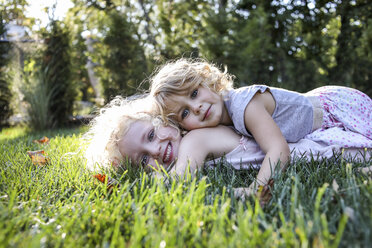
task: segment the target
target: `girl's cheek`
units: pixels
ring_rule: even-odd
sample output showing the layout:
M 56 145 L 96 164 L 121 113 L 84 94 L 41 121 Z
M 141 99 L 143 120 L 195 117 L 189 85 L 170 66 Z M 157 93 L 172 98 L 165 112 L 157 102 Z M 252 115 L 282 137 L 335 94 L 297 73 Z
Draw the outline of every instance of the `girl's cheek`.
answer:
M 189 131 L 195 129 L 200 128 L 197 122 L 190 120 L 186 121 L 188 122 L 183 123 L 184 129 L 188 130 Z

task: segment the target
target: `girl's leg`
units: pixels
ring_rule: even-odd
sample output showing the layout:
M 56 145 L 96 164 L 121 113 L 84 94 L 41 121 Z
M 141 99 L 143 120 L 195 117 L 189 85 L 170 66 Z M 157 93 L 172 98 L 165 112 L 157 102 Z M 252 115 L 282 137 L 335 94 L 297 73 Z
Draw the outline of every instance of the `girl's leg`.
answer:
M 309 135 L 311 136 L 310 138 L 318 141 L 322 141 L 328 144 L 336 144 L 345 147 L 355 147 L 360 148 L 365 147 L 372 148 L 372 100 L 365 94 L 355 89 L 338 86 L 325 86 L 316 89 L 308 93 L 309 94 L 318 96 L 323 108 L 323 121 L 322 128 Z

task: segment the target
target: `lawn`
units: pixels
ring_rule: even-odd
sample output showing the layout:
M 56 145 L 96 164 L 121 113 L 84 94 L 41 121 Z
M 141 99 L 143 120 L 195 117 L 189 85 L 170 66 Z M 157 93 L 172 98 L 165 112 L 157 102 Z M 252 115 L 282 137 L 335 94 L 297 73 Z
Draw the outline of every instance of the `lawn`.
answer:
M 261 209 L 256 198 L 252 197 L 244 201 L 232 198 L 231 187 L 249 185 L 256 173 L 251 171 L 236 171 L 224 165 L 220 165 L 217 169 L 200 171 L 195 178 L 188 177 L 182 180 L 169 180 L 167 184 L 161 179 L 154 178 L 142 172 L 131 170 L 125 171 L 121 174 L 105 172 L 120 183 L 120 187 L 115 187 L 109 190 L 105 184 L 100 182 L 86 169 L 83 155 L 84 147 L 81 143 L 81 134 L 86 129 L 68 129 L 31 133 L 22 128 L 2 129 L 0 136 L 0 246 L 7 247 L 94 247 L 128 246 L 135 247 L 318 247 L 369 247 L 372 242 L 372 180 L 358 171 L 358 167 L 372 165 L 372 161 L 357 162 L 341 160 L 337 155 L 332 159 L 320 161 L 294 161 L 285 173 L 276 176 L 271 201 Z M 45 150 L 49 158 L 49 163 L 43 166 L 33 165 L 26 151 Z M 37 144 L 32 141 L 45 136 L 50 138 L 49 144 Z

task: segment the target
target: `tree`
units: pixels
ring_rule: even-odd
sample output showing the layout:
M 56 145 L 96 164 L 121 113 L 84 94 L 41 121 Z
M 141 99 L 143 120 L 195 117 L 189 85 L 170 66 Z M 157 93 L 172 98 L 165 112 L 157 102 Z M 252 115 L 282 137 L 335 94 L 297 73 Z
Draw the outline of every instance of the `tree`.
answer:
M 359 1 L 342 1 L 337 7 L 337 14 L 340 18 L 340 32 L 337 38 L 338 48 L 335 56 L 336 62 L 336 66 L 332 68 L 330 78 L 333 83 L 345 85 L 359 88 L 367 92 L 371 97 L 372 93 L 371 85 L 372 83 L 372 74 L 371 70 L 372 66 L 372 59 L 371 54 L 372 50 L 371 35 L 371 29 L 370 24 L 372 21 L 372 2 L 365 0 L 361 0 Z
M 18 25 L 22 25 L 26 24 L 23 22 L 27 21 L 31 21 L 30 20 L 34 21 L 34 18 L 27 18 L 25 15 L 25 8 L 29 5 L 27 0 L 0 0 L 1 4 L 3 7 L 4 12 L 2 13 L 3 17 L 2 15 L 3 20 L 7 21 L 8 22 L 12 22 Z
M 226 65 L 229 71 L 236 76 L 236 87 L 254 83 L 262 83 L 304 92 L 318 86 L 330 84 L 342 84 L 358 88 L 370 94 L 371 72 L 371 32 L 370 28 L 372 5 L 369 0 L 345 1 L 326 0 L 322 1 L 290 0 L 292 1 L 226 0 L 166 1 L 139 0 L 138 2 L 117 0 L 73 0 L 86 10 L 86 27 L 90 30 L 97 30 L 91 37 L 97 42 L 94 57 L 96 64 L 104 66 L 100 69 L 100 75 L 107 85 L 113 85 L 109 73 L 114 75 L 122 69 L 118 66 L 108 66 L 114 62 L 107 62 L 111 57 L 108 46 L 112 46 L 113 32 L 110 26 L 113 22 L 111 16 L 113 12 L 121 13 L 123 18 L 130 27 L 128 33 L 135 43 L 142 47 L 136 56 L 148 66 L 143 71 L 151 70 L 154 64 L 181 57 L 202 57 L 221 65 Z M 113 93 L 126 86 L 114 87 L 110 86 Z M 135 91 L 128 90 L 125 94 Z M 111 37 L 107 38 L 108 33 Z
M 138 31 L 138 23 L 134 22 L 139 19 L 133 18 L 133 6 L 131 6 L 129 1 L 124 1 L 82 0 L 74 0 L 75 6 L 73 11 L 78 18 L 73 21 L 74 25 L 81 25 L 80 32 L 86 32 L 86 38 L 92 41 L 89 51 L 85 51 L 85 55 L 94 63 L 96 75 L 98 77 L 103 90 L 103 94 L 106 102 L 112 97 L 119 94 L 126 96 L 134 94 L 148 74 L 148 62 L 144 50 L 144 44 Z M 75 42 L 79 42 L 76 37 Z
M 104 96 L 107 101 L 112 97 L 118 94 L 128 96 L 136 93 L 139 85 L 144 79 L 146 75 L 146 61 L 143 61 L 143 50 L 141 46 L 139 46 L 139 41 L 134 38 L 134 26 L 128 22 L 125 13 L 120 13 L 113 9 L 109 14 L 109 19 L 107 29 L 110 30 L 106 33 L 102 44 L 96 44 L 102 46 L 96 51 L 100 51 L 103 61 L 98 69 L 104 91 Z
M 234 23 L 237 19 L 233 9 L 227 7 L 227 1 L 223 0 L 216 1 L 213 1 L 209 3 L 204 3 L 203 11 L 199 13 L 202 25 L 200 28 L 200 34 L 198 35 L 199 51 L 200 55 L 221 65 L 227 65 L 230 72 L 237 72 L 236 68 L 238 67 L 239 61 L 240 58 L 235 56 L 234 46 L 236 45 L 236 40 L 234 36 L 236 32 Z
M 10 79 L 8 74 L 8 70 L 7 66 L 10 59 L 9 54 L 11 47 L 10 43 L 5 41 L 1 39 L 6 32 L 5 23 L 3 19 L 2 13 L 0 12 L 0 112 L 1 112 L 0 119 L 0 126 L 5 125 L 12 112 L 10 106 L 11 95 L 10 84 Z
M 281 48 L 277 45 L 278 35 L 275 26 L 270 18 L 270 13 L 266 4 L 264 4 L 259 1 L 241 1 L 236 10 L 236 19 L 235 28 L 233 33 L 235 44 L 233 49 L 233 53 L 236 61 L 235 64 L 236 75 L 240 86 L 255 83 L 263 83 L 272 85 L 279 81 L 278 71 L 279 65 L 284 60 L 280 57 Z
M 44 37 L 46 48 L 43 54 L 41 69 L 43 74 L 44 80 L 47 85 L 48 92 L 53 92 L 51 96 L 51 100 L 49 108 L 49 112 L 54 123 L 59 126 L 65 124 L 72 113 L 73 107 L 73 102 L 75 99 L 76 94 L 75 85 L 72 84 L 71 75 L 71 53 L 70 34 L 69 32 L 60 21 L 56 21 L 52 20 L 50 24 L 51 29 L 50 33 L 44 33 Z
M 77 87 L 78 95 L 77 99 L 85 101 L 94 101 L 94 97 L 100 97 L 100 92 L 95 92 L 96 89 L 92 86 L 89 78 L 87 66 L 89 59 L 87 55 L 88 48 L 86 44 L 87 42 L 86 37 L 82 37 L 86 27 L 83 17 L 84 16 L 84 12 L 81 7 L 75 6 L 69 10 L 66 16 L 65 21 L 66 25 L 70 32 L 71 36 L 71 43 L 74 44 L 71 48 L 71 52 L 72 74 L 71 79 Z
M 158 12 L 157 17 L 158 29 L 162 31 L 157 35 L 157 40 L 161 47 L 159 47 L 161 56 L 165 59 L 174 59 L 183 56 L 198 56 L 198 49 L 200 45 L 200 38 L 202 27 L 200 11 L 206 7 L 205 3 L 202 1 L 178 1 L 180 2 L 160 0 L 162 1 L 157 1 L 157 6 Z

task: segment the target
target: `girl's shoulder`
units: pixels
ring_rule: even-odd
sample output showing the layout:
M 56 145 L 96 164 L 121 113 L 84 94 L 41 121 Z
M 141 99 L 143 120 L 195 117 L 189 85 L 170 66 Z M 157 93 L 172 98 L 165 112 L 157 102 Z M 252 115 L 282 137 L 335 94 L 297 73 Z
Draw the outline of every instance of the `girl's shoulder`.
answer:
M 235 88 L 229 91 L 230 92 L 234 93 L 247 92 L 251 92 L 251 91 L 255 92 L 259 91 L 263 92 L 270 88 L 268 87 L 270 86 L 259 84 L 254 84 L 252 85 L 244 86 L 237 88 Z
M 262 93 L 270 89 L 268 86 L 264 85 L 252 85 L 248 86 L 245 86 L 237 88 L 227 91 L 227 92 L 224 96 L 225 100 L 233 100 L 236 98 L 241 98 L 243 97 L 247 99 L 252 97 L 258 92 Z
M 179 147 L 178 156 L 177 167 L 182 171 L 185 167 L 187 165 L 186 161 L 190 161 L 190 167 L 195 169 L 200 165 L 204 163 L 204 161 L 210 155 L 214 156 L 219 157 L 231 151 L 238 145 L 239 141 L 239 136 L 230 128 L 226 126 L 216 126 L 218 127 L 196 129 L 189 132 L 182 138 L 181 143 Z
M 212 149 L 219 146 L 215 144 L 220 144 L 224 142 L 228 143 L 230 142 L 234 142 L 239 139 L 239 135 L 230 127 L 221 125 L 215 127 L 195 129 L 187 133 L 181 140 L 180 149 L 183 148 L 187 150 L 192 149 L 192 150 L 199 149 Z
M 196 129 L 189 131 L 186 135 L 182 137 L 179 148 L 179 151 L 181 154 L 186 153 L 190 153 L 188 152 L 193 151 L 196 149 L 200 149 L 200 147 L 203 147 L 203 143 L 210 132 L 208 132 L 208 128 L 203 128 L 199 129 Z
M 230 116 L 235 112 L 239 111 L 244 111 L 245 108 L 252 99 L 257 92 L 263 93 L 268 90 L 270 90 L 269 86 L 263 85 L 249 85 L 251 86 L 246 86 L 234 89 L 225 94 L 223 99 L 227 110 L 228 111 Z
M 203 128 L 195 129 L 190 131 L 182 138 L 181 143 L 190 144 L 194 145 L 204 142 L 210 141 L 214 139 L 219 135 L 224 135 L 227 133 L 231 132 L 231 128 L 230 128 L 226 126 L 220 125 L 215 127 Z M 220 140 L 220 138 L 217 139 Z

